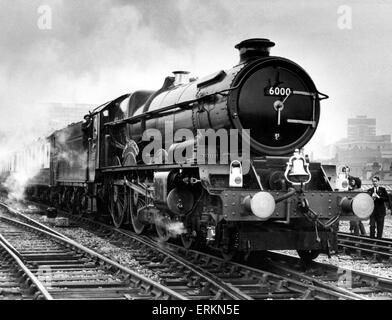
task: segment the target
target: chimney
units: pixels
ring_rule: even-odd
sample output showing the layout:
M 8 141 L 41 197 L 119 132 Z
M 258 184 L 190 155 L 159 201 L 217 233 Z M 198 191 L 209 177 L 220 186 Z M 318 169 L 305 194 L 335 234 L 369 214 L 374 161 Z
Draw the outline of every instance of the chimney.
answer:
M 262 38 L 251 38 L 253 39 L 248 39 L 241 42 L 234 47 L 239 50 L 240 58 L 240 64 L 259 58 L 264 57 L 268 57 L 270 53 L 270 48 L 276 44 L 268 39 Z
M 173 73 L 175 77 L 174 86 L 182 85 L 185 84 L 189 83 L 189 73 L 191 72 L 185 71 L 173 71 Z

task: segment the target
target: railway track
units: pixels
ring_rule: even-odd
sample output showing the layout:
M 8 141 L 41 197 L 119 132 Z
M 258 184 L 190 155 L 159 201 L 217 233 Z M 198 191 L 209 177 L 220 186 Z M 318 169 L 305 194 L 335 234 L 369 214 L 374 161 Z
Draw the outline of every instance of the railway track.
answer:
M 333 290 L 332 286 L 327 288 L 314 281 L 306 276 L 295 279 L 291 277 L 261 270 L 232 262 L 227 262 L 217 257 L 196 251 L 189 251 L 179 246 L 167 243 L 158 247 L 156 242 L 145 236 L 138 236 L 128 230 L 120 230 L 92 220 L 61 212 L 78 224 L 88 228 L 98 235 L 105 238 L 111 243 L 121 247 L 129 252 L 146 268 L 150 268 L 159 273 L 165 285 L 175 284 L 183 286 L 183 292 L 188 292 L 192 289 L 204 293 L 203 299 L 220 299 L 224 298 L 231 299 L 312 299 L 316 300 L 339 299 L 363 299 L 359 296 L 345 290 Z M 207 280 L 211 281 L 209 285 L 199 288 L 197 285 Z
M 241 290 L 241 286 L 244 285 L 243 289 L 251 296 L 246 287 L 248 283 L 257 287 L 257 283 L 264 283 L 267 278 L 270 288 L 270 292 L 265 291 L 259 298 L 274 299 L 290 299 L 290 292 L 273 292 L 274 288 L 280 289 L 285 286 L 288 291 L 295 290 L 297 299 L 354 299 L 361 300 L 372 299 L 374 295 L 378 297 L 392 299 L 392 280 L 365 273 L 343 268 L 338 268 L 328 264 L 314 263 L 305 268 L 300 260 L 283 255 L 268 253 L 269 266 L 276 266 L 261 269 L 257 262 L 253 268 L 232 262 L 228 262 L 213 255 L 191 250 L 186 250 L 182 247 L 169 243 L 165 243 L 166 248 L 185 260 L 199 266 L 204 270 L 214 274 L 224 281 L 230 281 L 230 277 L 237 278 L 238 284 L 237 289 Z M 107 232 L 124 233 L 128 235 L 133 233 L 126 230 L 120 230 L 80 217 L 76 217 L 77 221 L 84 220 L 84 223 L 95 225 L 96 228 L 100 228 L 101 232 Z M 155 242 L 146 237 L 151 246 L 157 246 Z M 338 294 L 331 295 L 331 291 Z M 272 255 L 276 259 L 271 259 Z M 291 294 L 291 298 L 296 296 Z
M 4 238 L 0 236 L 0 300 L 37 300 L 46 299 L 51 300 L 51 297 L 40 281 L 31 272 L 23 262 L 19 258 L 8 246 L 7 242 Z
M 313 262 L 305 265 L 300 259 L 295 257 L 273 252 L 268 252 L 266 259 L 264 261 L 263 268 L 272 272 L 281 274 L 285 274 L 294 278 L 302 277 L 304 274 L 318 282 L 324 283 L 324 288 L 334 288 L 338 287 L 341 292 L 350 292 L 355 295 L 358 295 L 366 299 L 392 299 L 392 279 L 380 277 L 372 274 L 334 266 L 335 265 Z M 250 264 L 257 266 L 260 262 L 254 261 Z
M 334 299 L 363 300 L 365 299 L 361 296 L 346 290 L 331 285 L 329 287 L 322 282 L 308 276 L 303 273 L 298 273 L 295 275 L 287 273 L 279 272 L 275 270 L 263 268 L 258 264 L 253 267 L 239 263 L 226 261 L 214 255 L 210 255 L 202 252 L 191 250 L 187 250 L 179 246 L 169 244 L 168 249 L 175 252 L 195 264 L 199 265 L 209 271 L 222 276 L 236 275 L 246 285 L 255 286 L 263 284 L 264 288 L 268 288 L 265 294 L 265 298 L 270 299 L 280 299 L 290 296 L 290 291 L 296 292 L 299 299 L 320 300 Z M 282 292 L 273 291 L 277 289 L 283 289 Z
M 169 288 L 185 299 L 200 300 L 212 300 L 216 299 L 243 300 L 251 299 L 252 298 L 215 278 L 205 274 L 185 261 L 181 261 L 172 255 L 152 246 L 145 245 L 141 238 L 137 238 L 126 237 L 128 241 L 124 243 L 123 239 L 119 238 L 117 234 L 109 229 L 104 227 L 104 225 L 100 225 L 95 231 L 102 237 L 106 238 L 110 236 L 110 241 L 112 244 L 121 245 L 127 252 L 131 252 L 133 257 L 144 268 L 152 270 L 156 273 L 159 272 L 159 276 L 163 285 Z M 10 213 L 18 217 L 18 219 L 24 220 L 28 219 L 29 223 L 35 224 L 38 228 L 42 228 L 38 223 L 20 212 L 1 202 L 0 205 Z M 50 232 L 59 238 L 64 236 L 44 225 L 46 232 Z M 90 223 L 90 227 L 92 222 L 88 220 L 84 219 L 85 223 Z M 67 215 L 72 218 L 78 220 L 78 218 Z M 70 239 L 66 237 L 70 242 Z
M 338 232 L 338 245 L 339 249 L 348 254 L 352 254 L 353 253 L 358 256 L 363 257 L 371 258 L 375 260 L 387 260 L 387 262 L 392 263 L 392 239 L 378 239 L 372 238 L 365 236 L 356 236 L 348 233 Z
M 28 272 L 38 278 L 41 286 L 47 292 L 46 299 L 125 299 L 129 300 L 144 299 L 187 299 L 185 297 L 122 266 L 113 261 L 90 250 L 72 241 L 19 221 L 2 216 L 0 216 L 0 233 L 9 250 L 23 262 Z

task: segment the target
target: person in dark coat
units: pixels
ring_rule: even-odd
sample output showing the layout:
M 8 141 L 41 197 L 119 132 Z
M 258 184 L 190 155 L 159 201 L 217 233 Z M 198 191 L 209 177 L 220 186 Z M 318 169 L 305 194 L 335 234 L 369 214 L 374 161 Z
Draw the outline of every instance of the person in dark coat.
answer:
M 377 228 L 377 238 L 381 239 L 383 231 L 385 215 L 386 215 L 386 203 L 389 207 L 389 198 L 386 189 L 383 187 L 379 186 L 379 180 L 380 180 L 378 176 L 374 176 L 372 179 L 373 187 L 368 190 L 368 192 L 372 197 L 374 201 L 374 210 L 370 217 L 370 237 L 375 239 L 375 232 Z

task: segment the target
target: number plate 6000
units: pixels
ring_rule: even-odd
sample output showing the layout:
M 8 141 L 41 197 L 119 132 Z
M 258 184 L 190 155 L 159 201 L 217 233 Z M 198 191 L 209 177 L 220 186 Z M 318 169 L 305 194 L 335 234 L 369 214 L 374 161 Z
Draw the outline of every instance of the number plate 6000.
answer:
M 279 87 L 269 87 L 265 88 L 265 95 L 270 96 L 286 96 L 292 94 L 292 92 L 293 92 L 291 88 Z

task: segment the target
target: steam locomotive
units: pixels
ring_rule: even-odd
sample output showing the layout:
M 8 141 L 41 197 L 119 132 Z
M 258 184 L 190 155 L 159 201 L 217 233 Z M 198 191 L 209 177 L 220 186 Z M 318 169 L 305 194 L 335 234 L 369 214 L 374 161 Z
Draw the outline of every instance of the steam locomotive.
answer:
M 373 201 L 368 194 L 335 190 L 336 168 L 309 161 L 301 150 L 316 132 L 320 114 L 320 101 L 328 97 L 318 91 L 310 76 L 297 64 L 285 58 L 269 55 L 274 44 L 271 40 L 258 38 L 242 41 L 234 47 L 239 50 L 240 62 L 235 66 L 200 79 L 189 79 L 188 72 L 176 71 L 173 77 L 167 77 L 159 91 L 138 91 L 124 95 L 95 109 L 81 122 L 73 124 L 50 135 L 45 142 L 50 145 L 44 167 L 30 181 L 26 191 L 28 195 L 77 213 L 89 211 L 109 216 L 116 227 L 129 224 L 140 235 L 148 228 L 155 228 L 160 240 L 166 241 L 173 237 L 180 238 L 185 248 L 200 246 L 218 251 L 228 260 L 238 253 L 247 254 L 253 251 L 295 249 L 303 259 L 314 259 L 321 252 L 325 252 L 337 244 L 333 226 L 341 219 L 368 218 L 373 210 Z

